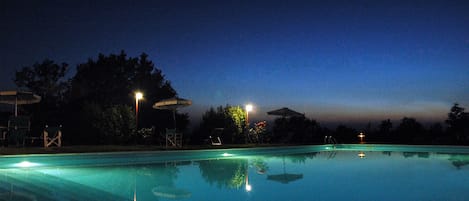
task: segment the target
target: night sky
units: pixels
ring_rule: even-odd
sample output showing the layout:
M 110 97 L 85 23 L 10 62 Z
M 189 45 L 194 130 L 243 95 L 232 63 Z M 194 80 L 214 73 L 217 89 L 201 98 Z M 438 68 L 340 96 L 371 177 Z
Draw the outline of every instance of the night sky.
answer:
M 76 64 L 86 62 L 88 58 L 96 58 L 99 52 L 107 55 L 124 50 L 130 56 L 135 57 L 145 52 L 171 83 L 181 97 L 193 100 L 194 105 L 182 110 L 197 120 L 210 106 L 254 104 L 254 111 L 249 115 L 255 119 L 272 118 L 265 115 L 267 111 L 283 107 L 289 107 L 321 122 L 363 122 L 383 120 L 389 118 L 397 120 L 405 116 L 415 118 L 419 121 L 444 121 L 452 104 L 457 102 L 464 107 L 469 108 L 469 1 L 268 1 L 200 1 L 86 1 L 17 1 L 1 0 L 0 5 L 0 89 L 14 89 L 13 78 L 15 71 L 48 58 L 58 63 L 66 62 L 72 65 L 68 76 L 74 76 Z

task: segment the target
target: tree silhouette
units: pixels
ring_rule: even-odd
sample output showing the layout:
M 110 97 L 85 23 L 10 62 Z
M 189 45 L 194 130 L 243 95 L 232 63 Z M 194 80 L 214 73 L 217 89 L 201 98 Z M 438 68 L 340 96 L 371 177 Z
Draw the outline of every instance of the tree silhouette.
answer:
M 277 118 L 275 119 L 273 127 L 272 140 L 274 142 L 290 143 L 303 144 L 309 144 L 313 143 L 318 142 L 321 137 L 322 129 L 320 125 L 317 121 L 313 119 L 309 119 L 303 116 L 299 116 L 297 117 L 291 117 L 287 118 L 283 117 Z
M 129 57 L 122 51 L 119 55 L 112 54 L 106 56 L 100 53 L 96 61 L 89 59 L 88 62 L 78 65 L 76 74 L 73 79 L 72 86 L 72 94 L 74 99 L 85 99 L 102 105 L 127 104 L 133 100 L 133 95 L 136 90 L 140 90 L 145 94 L 145 99 L 154 102 L 158 100 L 175 96 L 176 94 L 169 81 L 165 80 L 160 70 L 154 68 L 153 63 L 147 59 L 147 55 L 143 54 L 138 58 Z
M 43 100 L 52 101 L 50 102 L 63 100 L 65 97 L 65 93 L 68 88 L 67 82 L 64 78 L 65 74 L 68 69 L 68 64 L 64 63 L 60 64 L 53 63 L 55 62 L 46 58 L 42 63 L 36 63 L 30 66 L 23 67 L 20 71 L 16 71 L 14 81 L 17 86 L 21 88 L 25 88 L 41 96 Z
M 289 142 L 281 139 L 284 138 L 289 134 L 288 118 L 277 118 L 274 120 L 274 124 L 272 130 L 272 141 L 275 142 L 279 142 L 283 141 L 284 142 Z
M 417 138 L 422 138 L 424 134 L 424 129 L 422 125 L 418 122 L 417 122 L 415 118 L 404 117 L 401 121 L 400 125 L 397 127 L 396 132 L 397 142 L 402 143 L 413 143 L 421 141 Z
M 436 144 L 444 142 L 448 142 L 447 141 L 443 141 L 444 134 L 444 130 L 442 124 L 440 123 L 433 123 L 429 128 L 428 133 L 432 144 Z
M 388 119 L 381 121 L 381 122 L 378 127 L 379 138 L 381 138 L 381 140 L 389 140 L 390 134 L 391 134 L 391 130 L 393 126 L 391 120 L 389 119 Z
M 207 139 L 212 131 L 216 128 L 224 128 L 221 138 L 227 143 L 239 143 L 244 142 L 244 136 L 243 129 L 246 125 L 245 120 L 246 115 L 244 110 L 238 106 L 233 106 L 227 105 L 224 107 L 220 106 L 215 109 L 213 107 L 204 113 L 202 117 L 202 121 L 199 128 L 195 130 L 191 140 L 196 143 L 201 143 L 203 139 Z
M 76 117 L 85 117 L 73 122 L 80 122 L 78 129 L 85 128 L 89 129 L 98 125 L 102 126 L 94 131 L 103 129 L 104 123 L 98 124 L 89 120 L 90 119 L 102 121 L 116 120 L 116 123 L 121 121 L 118 117 L 127 117 L 130 113 L 121 106 L 127 105 L 136 112 L 133 103 L 135 102 L 134 95 L 135 91 L 140 91 L 144 94 L 144 98 L 139 105 L 139 127 L 150 127 L 157 124 L 157 133 L 162 132 L 172 124 L 171 119 L 172 111 L 156 110 L 152 108 L 153 103 L 163 99 L 173 97 L 177 95 L 176 91 L 172 88 L 170 82 L 165 80 L 164 76 L 160 70 L 155 68 L 153 64 L 144 53 L 137 58 L 128 57 L 123 50 L 118 54 L 113 54 L 107 55 L 99 54 L 96 60 L 90 59 L 85 63 L 77 65 L 77 72 L 73 79 L 72 83 L 71 98 L 72 102 L 69 113 L 82 114 Z M 114 111 L 108 113 L 116 115 L 117 117 L 105 115 L 100 118 L 95 118 L 83 113 L 82 107 L 88 104 L 95 105 L 87 109 L 95 109 L 99 111 Z M 188 116 L 177 114 L 178 127 L 182 130 L 188 126 Z M 127 128 L 122 128 L 119 130 L 132 130 L 132 122 L 126 122 Z M 85 135 L 84 131 L 77 131 L 76 135 Z M 118 132 L 107 136 L 122 136 Z M 128 117 L 126 121 L 131 121 L 136 117 Z M 100 115 L 96 111 L 90 114 Z M 96 133 L 87 135 L 100 135 Z
M 19 88 L 25 90 L 30 91 L 41 96 L 41 103 L 30 105 L 23 107 L 29 110 L 32 115 L 32 132 L 39 133 L 43 128 L 45 124 L 57 124 L 63 122 L 58 122 L 64 117 L 62 111 L 64 106 L 67 102 L 68 98 L 69 82 L 65 79 L 65 75 L 68 69 L 68 63 L 56 64 L 53 60 L 46 59 L 41 63 L 36 63 L 31 66 L 23 67 L 20 71 L 16 71 L 14 81 Z
M 46 123 L 54 123 L 58 122 L 64 125 L 67 135 L 64 136 L 64 140 L 79 143 L 102 143 L 103 130 L 116 132 L 107 136 L 122 136 L 122 131 L 131 132 L 134 122 L 134 93 L 138 90 L 143 92 L 145 96 L 139 108 L 139 125 L 149 127 L 158 123 L 160 131 L 172 124 L 170 111 L 156 110 L 152 109 L 153 103 L 159 100 L 172 97 L 177 95 L 176 91 L 172 88 L 170 82 L 165 79 L 161 71 L 155 67 L 145 53 L 136 58 L 128 57 L 123 50 L 118 54 L 107 55 L 99 54 L 96 60 L 90 59 L 86 62 L 78 65 L 76 73 L 71 80 L 64 79 L 69 66 L 65 62 L 60 65 L 48 59 L 16 72 L 14 81 L 20 87 L 31 91 L 42 96 L 41 103 L 29 106 L 33 115 L 33 132 L 38 133 Z M 178 126 L 182 131 L 189 124 L 187 114 L 177 114 Z M 118 137 L 122 139 L 128 139 L 128 137 Z M 117 125 L 122 127 L 111 126 Z
M 344 125 L 338 125 L 334 133 L 334 137 L 336 137 L 338 141 L 339 141 L 342 143 L 357 143 L 358 141 L 357 135 L 358 135 L 357 131 L 355 129 L 348 127 Z
M 225 159 L 221 160 L 205 160 L 199 161 L 199 166 L 202 177 L 211 185 L 215 185 L 219 188 L 238 189 L 244 184 L 246 176 L 248 164 L 248 160 L 244 159 Z
M 460 107 L 458 103 L 455 103 L 450 110 L 448 114 L 448 118 L 445 122 L 448 126 L 448 130 L 449 134 L 453 136 L 459 144 L 460 143 L 466 143 L 468 142 L 469 132 L 469 113 L 463 111 L 466 109 L 462 107 Z

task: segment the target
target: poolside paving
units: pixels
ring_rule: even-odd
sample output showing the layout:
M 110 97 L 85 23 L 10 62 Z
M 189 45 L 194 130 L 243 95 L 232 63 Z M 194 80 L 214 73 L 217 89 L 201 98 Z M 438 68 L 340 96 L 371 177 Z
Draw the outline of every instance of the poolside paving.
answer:
M 0 147 L 0 155 L 12 155 L 35 154 L 49 154 L 72 153 L 82 153 L 105 152 L 116 152 L 139 151 L 153 151 L 176 150 L 185 150 L 208 149 L 218 149 L 241 148 L 263 147 L 278 146 L 286 146 L 288 145 L 262 144 L 263 145 L 255 144 L 235 144 L 233 145 L 212 146 L 206 145 L 187 145 L 180 148 L 167 147 L 163 146 L 151 145 L 99 145 L 80 145 L 74 146 L 52 147 L 47 148 L 41 147 Z

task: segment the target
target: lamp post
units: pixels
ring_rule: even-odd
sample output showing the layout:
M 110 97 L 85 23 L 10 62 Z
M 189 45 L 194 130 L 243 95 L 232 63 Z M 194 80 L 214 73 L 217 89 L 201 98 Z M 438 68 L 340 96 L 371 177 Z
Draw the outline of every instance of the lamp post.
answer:
M 246 113 L 246 126 L 248 129 L 249 125 L 249 112 L 252 111 L 253 107 L 251 104 L 247 104 L 245 107 Z
M 136 112 L 135 116 L 136 120 L 136 127 L 138 130 L 138 114 L 139 106 L 138 108 L 139 104 L 139 100 L 143 98 L 143 94 L 140 92 L 136 92 L 135 95 Z
M 249 112 L 252 111 L 253 107 L 251 104 L 247 104 L 245 107 L 246 113 L 246 123 L 245 123 L 246 125 L 244 130 L 245 136 L 245 143 L 248 143 L 249 139 Z

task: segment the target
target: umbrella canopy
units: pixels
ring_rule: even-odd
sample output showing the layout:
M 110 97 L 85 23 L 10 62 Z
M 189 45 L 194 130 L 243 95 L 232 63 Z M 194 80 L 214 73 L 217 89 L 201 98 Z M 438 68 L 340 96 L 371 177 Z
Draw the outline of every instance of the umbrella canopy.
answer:
M 272 115 L 281 116 L 285 118 L 286 117 L 299 117 L 304 116 L 304 114 L 297 112 L 286 107 L 283 108 L 267 112 L 268 115 Z
M 283 158 L 283 172 L 282 174 L 270 175 L 267 176 L 267 179 L 270 180 L 276 181 L 281 183 L 286 184 L 293 181 L 304 178 L 303 177 L 303 174 L 296 174 L 286 173 L 285 162 L 285 158 Z
M 152 193 L 156 196 L 165 198 L 174 199 L 179 199 L 190 198 L 191 196 L 191 192 L 187 191 L 187 190 L 174 187 L 170 186 L 159 186 L 152 189 Z
M 176 115 L 175 117 L 176 111 L 179 107 L 180 108 L 184 107 L 189 106 L 192 104 L 192 101 L 190 100 L 189 100 L 176 97 L 172 98 L 166 99 L 156 102 L 153 106 L 154 109 L 171 110 L 173 111 L 173 116 L 174 128 L 176 128 Z
M 303 177 L 303 174 L 296 174 L 285 173 L 281 174 L 273 175 L 268 175 L 267 179 L 270 180 L 276 181 L 281 183 L 286 184 L 293 181 L 304 178 Z
M 41 101 L 41 97 L 32 93 L 33 92 L 19 91 L 0 91 L 0 103 L 8 104 L 12 104 L 15 105 L 15 116 L 17 116 L 17 107 L 18 105 L 29 104 L 37 103 Z
M 153 108 L 156 109 L 175 110 L 182 107 L 188 106 L 192 104 L 192 101 L 190 100 L 175 97 L 173 98 L 166 99 L 156 102 L 153 106 Z

